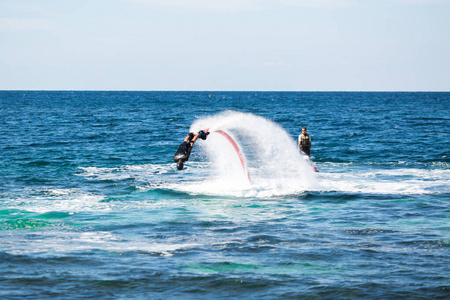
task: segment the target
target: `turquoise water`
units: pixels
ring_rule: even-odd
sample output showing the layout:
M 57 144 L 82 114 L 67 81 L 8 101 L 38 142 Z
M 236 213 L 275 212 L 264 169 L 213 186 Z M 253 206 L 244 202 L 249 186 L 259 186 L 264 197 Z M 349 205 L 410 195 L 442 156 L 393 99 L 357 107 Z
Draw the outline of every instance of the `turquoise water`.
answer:
M 448 299 L 450 295 L 450 170 L 449 166 L 450 132 L 450 93 L 361 93 L 227 92 L 86 92 L 0 91 L 1 168 L 0 173 L 0 299 L 92 299 L 217 299 L 228 298 L 273 299 L 308 298 L 331 299 Z M 171 158 L 187 133 L 205 128 L 212 132 L 206 141 L 198 140 L 184 171 L 178 171 Z M 313 164 L 321 171 L 316 174 L 296 149 L 296 140 L 302 126 L 307 126 L 312 139 Z M 250 180 L 246 175 L 235 151 L 217 131 L 221 129 L 229 133 L 241 148 Z

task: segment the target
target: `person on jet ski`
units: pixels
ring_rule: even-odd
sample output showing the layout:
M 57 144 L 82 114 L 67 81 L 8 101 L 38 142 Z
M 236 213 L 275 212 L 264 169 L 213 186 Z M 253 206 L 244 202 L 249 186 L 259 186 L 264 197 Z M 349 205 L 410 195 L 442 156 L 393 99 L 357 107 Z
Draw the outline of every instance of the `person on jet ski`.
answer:
M 299 135 L 298 140 L 298 151 L 302 151 L 303 153 L 309 157 L 311 152 L 311 139 L 309 135 L 309 134 L 306 133 L 307 129 L 308 128 L 304 127 L 302 129 L 302 134 Z
M 188 160 L 195 142 L 199 138 L 206 141 L 207 135 L 211 134 L 202 130 L 195 134 L 194 136 L 194 133 L 189 133 L 184 140 L 184 141 L 179 147 L 173 158 L 174 162 L 178 163 L 177 164 L 177 169 L 181 171 L 184 167 L 184 162 Z

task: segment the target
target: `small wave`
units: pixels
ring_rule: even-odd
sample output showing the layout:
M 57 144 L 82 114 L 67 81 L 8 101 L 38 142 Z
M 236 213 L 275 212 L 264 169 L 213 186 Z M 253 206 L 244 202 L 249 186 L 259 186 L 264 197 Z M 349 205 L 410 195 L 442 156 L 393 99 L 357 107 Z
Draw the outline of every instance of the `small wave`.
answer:
M 34 238 L 31 238 L 29 234 L 23 233 L 16 231 L 14 236 L 4 237 L 4 249 L 7 253 L 16 255 L 33 254 L 39 254 L 51 252 L 63 255 L 66 253 L 75 253 L 81 251 L 96 251 L 100 250 L 104 251 L 120 253 L 131 252 L 143 253 L 160 256 L 171 256 L 176 252 L 205 246 L 195 243 L 170 243 L 158 242 L 144 238 L 139 239 L 135 239 L 131 242 L 120 236 L 107 231 L 88 231 L 82 232 L 66 230 L 54 230 L 50 229 L 46 231 L 40 231 L 33 233 Z M 9 248 L 8 245 L 14 245 L 14 248 Z M 64 243 L 60 243 L 63 239 Z
M 322 170 L 320 180 L 322 191 L 335 191 L 357 193 L 388 194 L 444 194 L 450 192 L 450 170 L 441 168 L 433 169 L 410 168 L 368 167 L 351 164 L 331 164 L 329 163 L 318 166 Z
M 149 176 L 159 175 L 169 173 L 174 170 L 173 166 L 169 164 L 160 164 L 162 165 L 154 164 L 146 164 L 142 165 L 127 165 L 119 167 L 112 168 L 100 167 L 79 167 L 80 170 L 85 171 L 77 176 L 83 176 L 89 179 L 102 180 L 113 180 L 118 181 L 126 179 L 134 178 L 138 179 L 142 178 L 144 179 Z
M 105 199 L 105 196 L 82 191 L 78 189 L 53 189 L 46 188 L 24 191 L 19 197 L 7 199 L 3 203 L 3 207 L 19 208 L 26 211 L 38 213 L 59 212 L 65 212 L 74 213 L 86 211 L 111 210 L 111 206 L 101 201 Z

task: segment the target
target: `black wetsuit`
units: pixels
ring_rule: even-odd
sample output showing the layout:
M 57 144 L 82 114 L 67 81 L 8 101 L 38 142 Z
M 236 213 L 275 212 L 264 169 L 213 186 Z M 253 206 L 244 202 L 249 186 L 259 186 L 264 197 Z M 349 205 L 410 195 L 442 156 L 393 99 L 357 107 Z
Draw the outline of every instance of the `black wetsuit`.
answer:
M 188 160 L 192 149 L 192 147 L 190 144 L 190 142 L 183 142 L 179 147 L 173 158 L 175 163 L 176 162 L 181 159 L 183 162 Z

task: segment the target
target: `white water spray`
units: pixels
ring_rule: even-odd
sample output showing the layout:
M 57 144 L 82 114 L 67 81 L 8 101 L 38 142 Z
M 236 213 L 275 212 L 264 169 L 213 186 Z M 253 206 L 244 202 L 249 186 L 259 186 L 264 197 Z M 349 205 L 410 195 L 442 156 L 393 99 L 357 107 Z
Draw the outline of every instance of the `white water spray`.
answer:
M 211 133 L 205 141 L 196 142 L 196 146 L 204 150 L 210 160 L 211 174 L 207 181 L 194 188 L 196 192 L 242 196 L 264 196 L 268 197 L 278 195 L 295 194 L 314 189 L 317 185 L 317 176 L 310 166 L 298 152 L 296 143 L 282 127 L 267 119 L 252 114 L 229 111 L 217 115 L 200 119 L 192 124 L 190 131 L 194 132 L 208 128 Z M 236 150 L 232 143 L 222 134 L 218 134 L 220 130 L 226 132 L 240 149 Z M 239 152 L 241 153 L 245 166 L 241 163 Z

